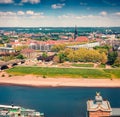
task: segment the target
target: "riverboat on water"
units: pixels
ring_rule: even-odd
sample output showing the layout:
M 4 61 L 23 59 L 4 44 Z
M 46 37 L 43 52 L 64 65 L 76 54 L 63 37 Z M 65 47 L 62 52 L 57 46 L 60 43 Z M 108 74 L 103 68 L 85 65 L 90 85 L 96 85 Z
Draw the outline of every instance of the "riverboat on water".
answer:
M 0 105 L 0 117 L 44 117 L 44 113 L 41 113 L 31 109 L 27 109 L 20 106 L 8 105 Z

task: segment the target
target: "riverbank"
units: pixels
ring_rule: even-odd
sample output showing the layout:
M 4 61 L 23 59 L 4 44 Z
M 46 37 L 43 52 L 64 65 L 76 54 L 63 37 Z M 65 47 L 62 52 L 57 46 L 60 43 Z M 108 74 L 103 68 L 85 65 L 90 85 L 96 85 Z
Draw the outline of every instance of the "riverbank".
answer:
M 103 69 L 87 68 L 70 68 L 72 67 L 68 68 L 62 67 L 63 68 L 55 67 L 45 67 L 29 66 L 16 66 L 18 67 L 14 67 L 5 71 L 8 73 L 14 75 L 32 75 L 30 74 L 43 77 L 52 78 L 59 78 L 57 77 L 62 78 L 60 77 L 67 78 L 65 77 L 70 78 L 94 78 L 98 79 L 105 78 L 112 79 L 114 78 L 119 79 L 120 77 L 120 70 L 119 68 L 113 69 Z
M 76 78 L 43 78 L 39 76 L 32 75 L 18 76 L 10 76 L 6 73 L 4 73 L 5 76 L 4 77 L 0 77 L 0 85 L 15 85 L 26 86 L 43 87 L 63 87 L 67 86 L 76 87 L 120 87 L 120 79 L 94 79 L 78 78 L 80 79 Z M 3 74 L 2 71 L 0 74 Z

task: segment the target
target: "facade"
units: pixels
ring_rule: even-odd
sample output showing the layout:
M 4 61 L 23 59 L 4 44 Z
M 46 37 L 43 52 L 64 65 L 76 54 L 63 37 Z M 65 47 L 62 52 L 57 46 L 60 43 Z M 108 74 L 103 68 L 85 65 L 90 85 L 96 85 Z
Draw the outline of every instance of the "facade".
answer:
M 0 47 L 0 53 L 11 53 L 16 51 L 12 48 L 6 47 Z
M 78 36 L 78 33 L 76 25 L 75 27 L 74 38 L 75 41 Z
M 68 46 L 66 47 L 69 48 L 76 50 L 80 48 L 88 48 L 86 49 L 92 48 L 96 46 L 100 46 L 100 43 L 98 42 L 93 42 L 95 43 L 90 43 L 78 45 Z
M 108 100 L 103 100 L 102 95 L 101 97 L 100 93 L 96 93 L 95 100 L 88 100 L 87 103 L 87 117 L 120 117 L 120 108 L 111 108 L 110 104 Z
M 29 48 L 36 50 L 45 51 L 51 51 L 51 49 L 53 45 L 49 44 L 44 44 L 40 43 L 42 44 L 31 43 L 29 46 Z

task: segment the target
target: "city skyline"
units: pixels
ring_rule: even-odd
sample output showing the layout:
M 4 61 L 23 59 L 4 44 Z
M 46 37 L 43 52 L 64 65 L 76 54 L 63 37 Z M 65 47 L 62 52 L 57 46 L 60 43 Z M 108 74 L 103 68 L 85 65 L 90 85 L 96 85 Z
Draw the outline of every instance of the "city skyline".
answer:
M 0 27 L 72 27 L 76 25 L 82 27 L 105 27 L 116 26 L 120 26 L 120 20 L 119 22 L 120 16 L 120 4 L 119 0 L 92 0 L 92 2 L 88 0 L 75 0 L 77 1 L 71 0 L 0 0 Z

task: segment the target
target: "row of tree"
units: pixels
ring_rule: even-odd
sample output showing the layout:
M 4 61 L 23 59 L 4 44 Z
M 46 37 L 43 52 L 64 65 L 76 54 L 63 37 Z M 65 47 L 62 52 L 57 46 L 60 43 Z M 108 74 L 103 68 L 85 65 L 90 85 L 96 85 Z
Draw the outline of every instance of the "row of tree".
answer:
M 81 48 L 77 50 L 73 50 L 68 48 L 65 49 L 64 45 L 58 45 L 54 47 L 54 50 L 57 51 L 58 55 L 57 53 L 57 57 L 56 55 L 53 60 L 55 62 L 60 62 L 60 63 L 65 61 L 78 62 L 98 62 L 104 64 L 108 64 L 116 67 L 120 67 L 120 58 L 118 56 L 117 51 L 114 51 L 111 46 L 106 45 L 102 46 L 99 46 L 92 49 Z
M 65 50 L 59 51 L 57 55 L 54 59 L 54 61 L 59 62 L 69 61 L 74 62 L 99 62 L 105 64 L 107 61 L 107 55 L 103 52 L 101 52 L 101 53 L 97 50 L 82 48 L 78 49 L 79 50 L 75 50 L 67 48 Z

